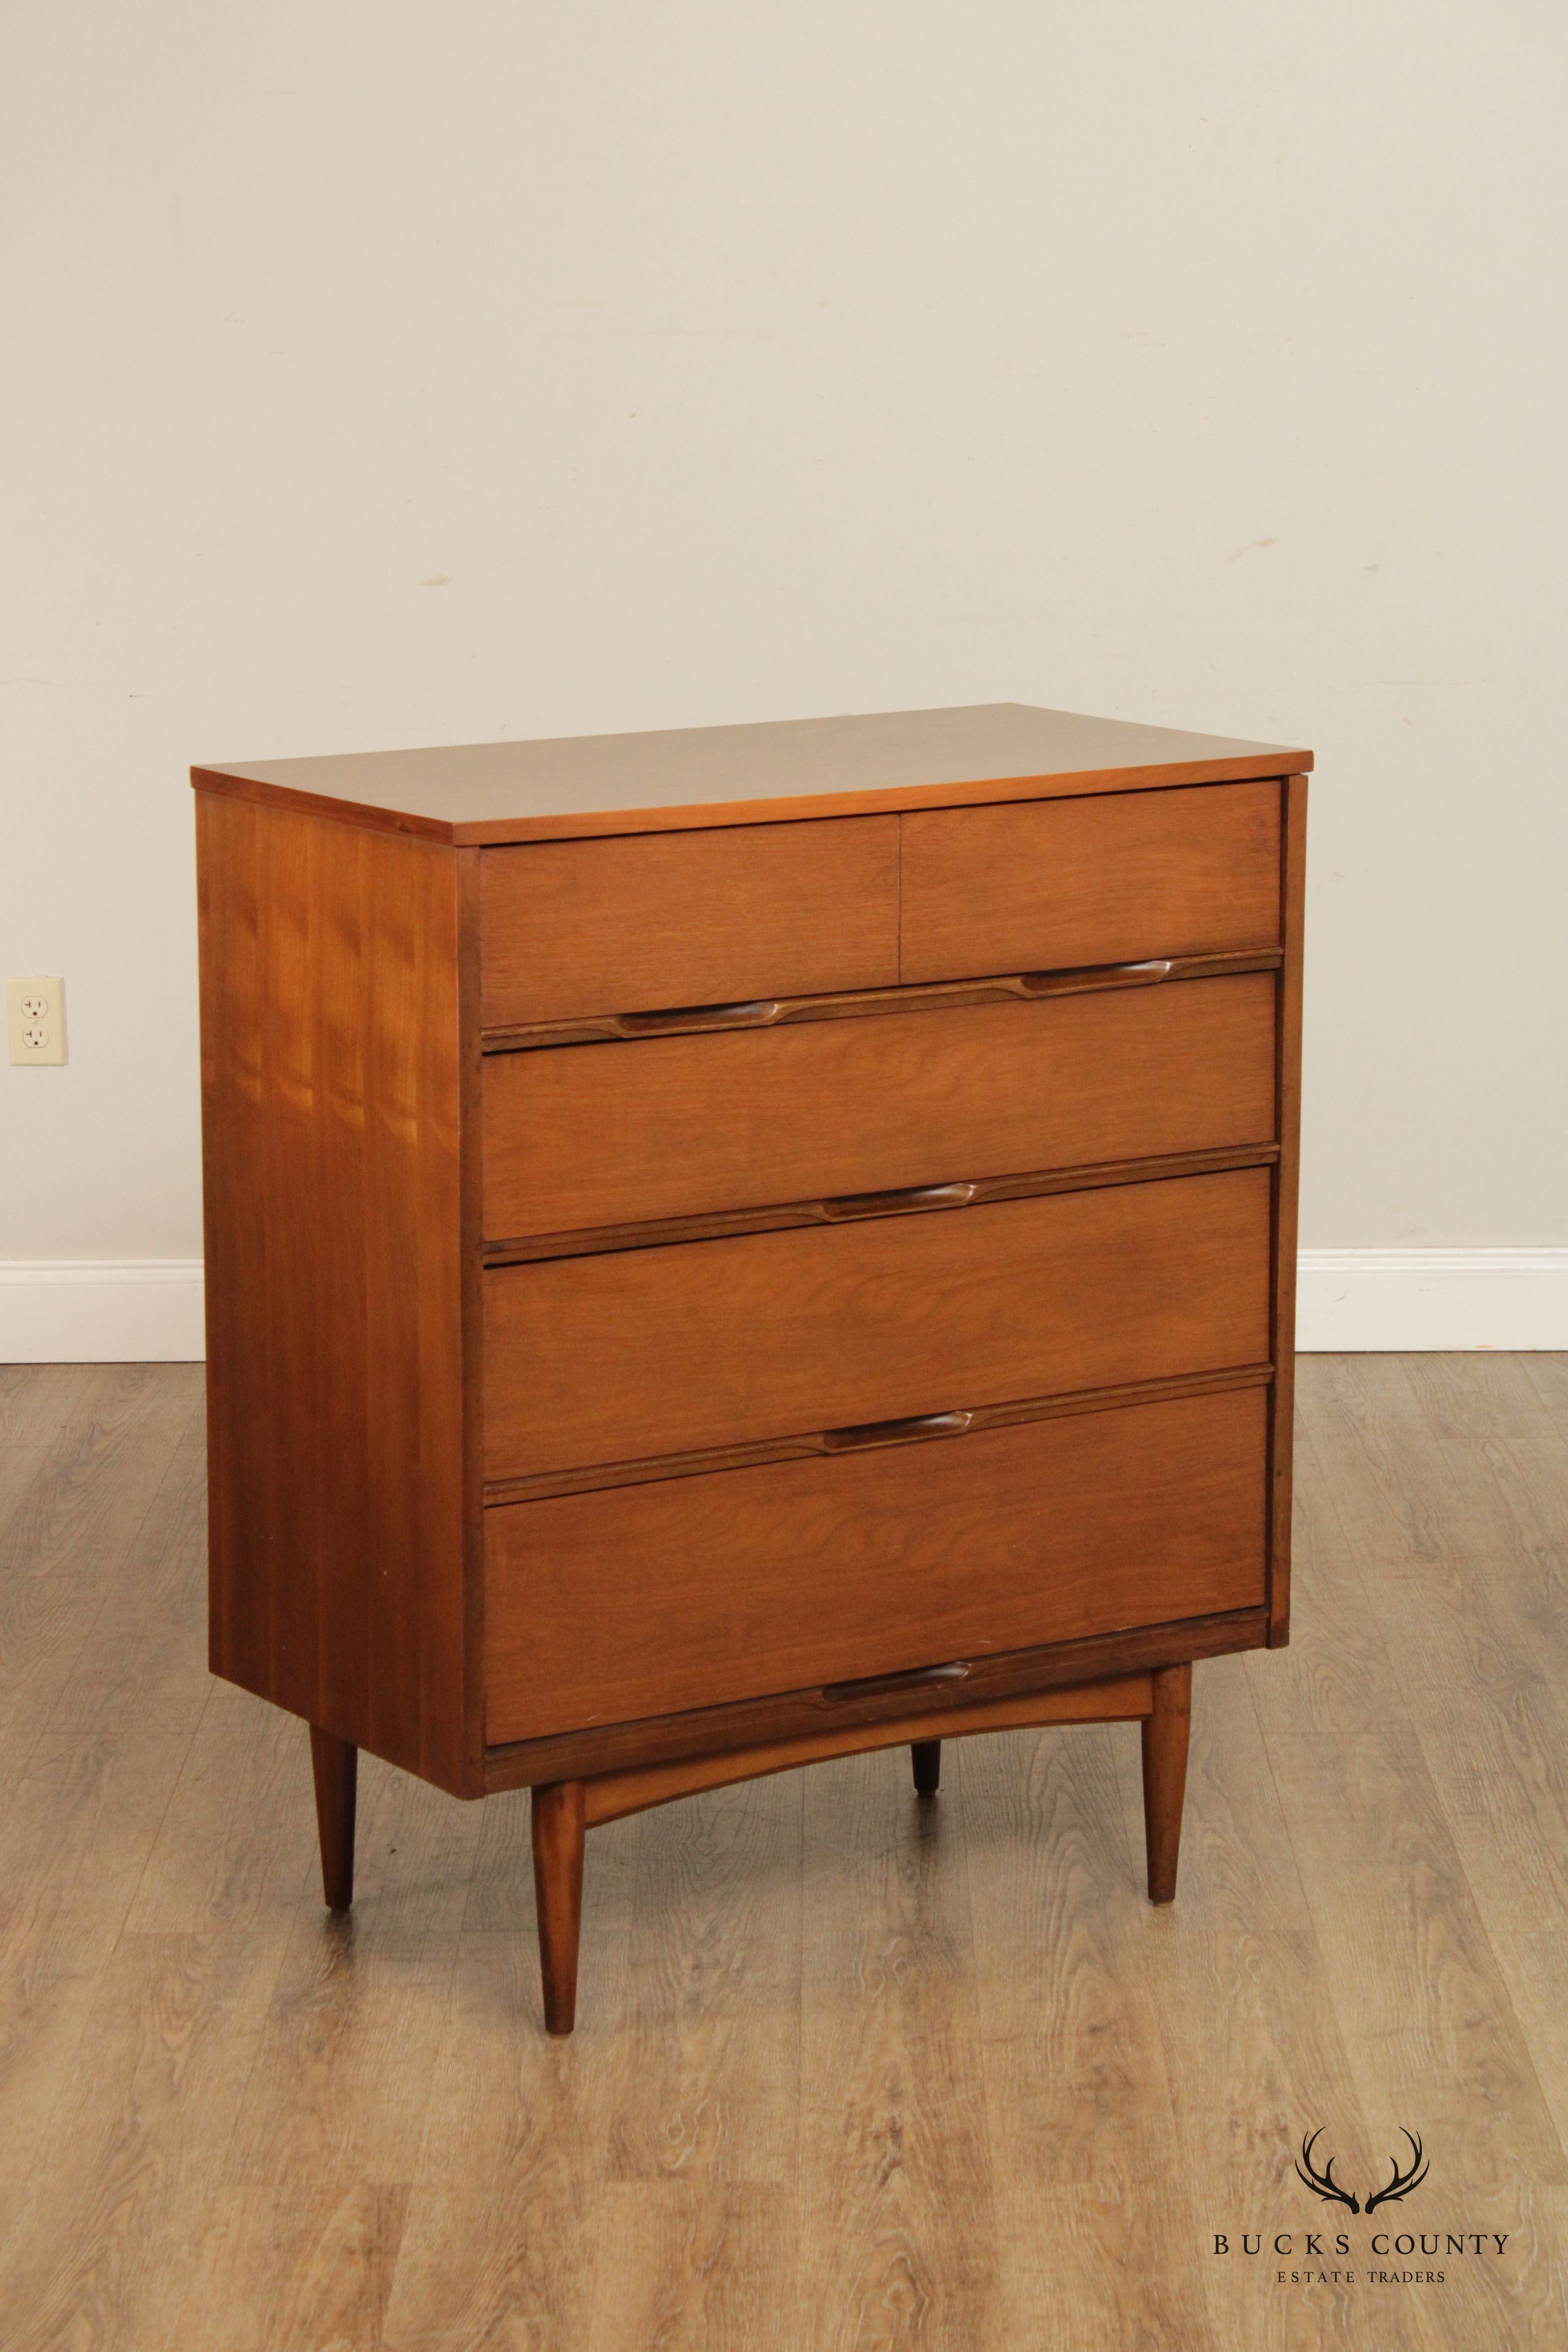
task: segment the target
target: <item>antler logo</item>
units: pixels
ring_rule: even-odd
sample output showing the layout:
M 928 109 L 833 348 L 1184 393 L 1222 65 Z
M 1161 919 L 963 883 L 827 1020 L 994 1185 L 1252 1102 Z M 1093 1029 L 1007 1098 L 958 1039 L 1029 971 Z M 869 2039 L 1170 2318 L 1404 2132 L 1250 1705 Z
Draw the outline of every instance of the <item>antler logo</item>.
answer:
M 1364 2210 L 1369 2215 L 1380 2205 L 1403 2199 L 1425 2179 L 1427 2169 L 1420 2139 L 1406 2129 L 1402 2132 L 1412 2148 L 1412 2160 L 1407 2170 L 1402 2172 L 1398 2160 L 1392 2159 L 1392 2177 L 1389 2184 L 1366 2197 Z M 1320 2173 L 1313 2165 L 1311 2152 L 1322 2127 L 1303 2140 L 1300 2160 L 1296 2165 L 1297 2175 L 1319 2198 L 1344 2205 L 1354 2214 L 1363 2210 L 1355 2195 L 1332 2180 L 1332 2158 Z
M 1360 2212 L 1361 2207 L 1356 2196 L 1332 2181 L 1332 2158 L 1329 2160 L 1323 2172 L 1320 2175 L 1312 2166 L 1311 2150 L 1321 2132 L 1321 2127 L 1309 2137 L 1304 2138 L 1300 2158 L 1296 2167 L 1298 2177 L 1325 2201 L 1335 2201 L 1347 2206 L 1353 2214 Z
M 1402 2174 L 1398 2161 L 1392 2158 L 1392 2179 L 1386 2187 L 1367 2198 L 1365 2210 L 1370 2215 L 1380 2204 L 1403 2199 L 1426 2178 L 1426 2168 L 1424 2162 L 1422 2145 L 1419 2139 L 1406 2129 L 1402 2133 L 1412 2147 L 1412 2161 L 1408 2171 Z

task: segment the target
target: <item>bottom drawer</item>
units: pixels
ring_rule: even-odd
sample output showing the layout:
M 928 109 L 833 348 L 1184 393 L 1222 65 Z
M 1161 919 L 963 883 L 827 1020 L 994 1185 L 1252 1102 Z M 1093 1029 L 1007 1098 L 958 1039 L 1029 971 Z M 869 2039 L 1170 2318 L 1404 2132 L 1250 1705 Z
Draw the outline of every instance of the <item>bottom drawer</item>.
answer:
M 797 1460 L 494 1507 L 487 1513 L 486 1739 L 490 1745 L 1259 1604 L 1265 1596 L 1266 1390 L 1166 1400 L 834 1458 Z

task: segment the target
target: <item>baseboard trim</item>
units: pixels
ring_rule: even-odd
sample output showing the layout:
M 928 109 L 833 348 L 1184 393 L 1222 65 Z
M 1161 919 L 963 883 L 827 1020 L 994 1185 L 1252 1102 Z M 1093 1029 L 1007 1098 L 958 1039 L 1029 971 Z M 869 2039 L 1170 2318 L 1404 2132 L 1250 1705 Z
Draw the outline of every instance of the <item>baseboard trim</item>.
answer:
M 1303 1352 L 1568 1350 L 1568 1249 L 1374 1249 L 1301 1250 L 1298 1281 L 1298 1345 Z M 199 1361 L 204 1354 L 202 1260 L 196 1259 L 0 1261 L 0 1363 Z
M 195 1361 L 205 1356 L 203 1261 L 199 1259 L 0 1261 L 0 1363 Z
M 1298 1259 L 1298 1348 L 1304 1352 L 1568 1350 L 1568 1248 L 1302 1249 Z

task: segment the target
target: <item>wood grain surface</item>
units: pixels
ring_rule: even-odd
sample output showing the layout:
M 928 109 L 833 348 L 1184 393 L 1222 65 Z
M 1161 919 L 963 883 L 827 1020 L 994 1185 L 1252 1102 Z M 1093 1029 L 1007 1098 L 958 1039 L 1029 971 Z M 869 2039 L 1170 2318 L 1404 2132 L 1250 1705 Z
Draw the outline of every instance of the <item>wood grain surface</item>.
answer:
M 1280 820 L 1279 783 L 1258 782 L 1142 794 L 916 814 L 900 820 L 900 978 L 907 982 L 938 982 L 968 973 L 1035 970 L 1256 948 L 1278 943 L 1280 925 Z
M 502 1267 L 486 1273 L 486 1475 L 493 1479 L 875 1423 L 1053 1392 L 1268 1361 L 1269 1171 L 1253 1169 L 848 1225 Z
M 599 1491 L 493 1509 L 487 1514 L 487 1732 L 492 1744 L 856 1676 L 878 1675 L 1261 1603 L 1264 1549 L 1264 1391 L 1252 1388 L 923 1444 Z
M 214 1669 L 356 1745 L 459 1790 L 479 1770 L 468 1686 L 464 1358 L 471 1252 L 465 1254 L 461 1103 L 466 1065 L 479 1052 L 461 1018 L 458 862 L 439 847 L 203 793 L 197 796 L 211 1494 L 212 1654 Z
M 482 854 L 480 871 L 482 1022 L 487 1029 L 510 1024 L 887 985 L 898 981 L 899 819 L 882 816 L 761 828 L 742 827 L 498 849 Z
M 994 799 L 999 783 L 1014 797 L 1145 789 L 1215 777 L 1278 775 L 1311 767 L 1310 754 L 1269 745 L 1010 703 L 700 729 L 271 761 L 216 762 L 192 772 L 201 787 L 362 824 L 469 844 L 778 821 Z
M 492 1240 L 672 1216 L 1270 1141 L 1274 1131 L 1274 975 L 1250 974 L 1131 990 L 766 1030 L 487 1055 L 484 1066 L 485 1234 Z
M 1156 1913 L 1144 1897 L 1136 1728 L 1013 1731 L 950 1746 L 936 1804 L 915 1798 L 901 1749 L 717 1791 L 595 1832 L 584 1888 L 582 2021 L 573 2046 L 542 2036 L 525 1795 L 464 1807 L 365 1758 L 356 1915 L 345 1927 L 321 1913 L 304 1732 L 205 1666 L 197 1368 L 42 1368 L 0 1374 L 0 1544 L 6 1587 L 0 1931 L 0 2303 L 7 2350 L 467 2352 L 479 2344 L 609 2352 L 662 2341 L 723 2352 L 1144 2344 L 1152 2352 L 1560 2350 L 1568 2228 L 1568 1984 L 1561 1933 L 1568 1616 L 1561 1548 L 1568 1494 L 1568 1359 L 1302 1359 L 1292 1645 L 1197 1668 L 1179 1898 Z M 1384 2178 L 1405 2122 L 1426 2137 L 1431 2179 L 1402 2209 L 1409 2229 L 1506 2232 L 1507 2249 L 1446 2262 L 1441 2288 L 1279 2287 L 1274 2263 L 1212 2254 L 1214 2231 L 1321 2227 L 1292 2169 L 1303 2132 L 1322 2123 L 1356 2185 Z

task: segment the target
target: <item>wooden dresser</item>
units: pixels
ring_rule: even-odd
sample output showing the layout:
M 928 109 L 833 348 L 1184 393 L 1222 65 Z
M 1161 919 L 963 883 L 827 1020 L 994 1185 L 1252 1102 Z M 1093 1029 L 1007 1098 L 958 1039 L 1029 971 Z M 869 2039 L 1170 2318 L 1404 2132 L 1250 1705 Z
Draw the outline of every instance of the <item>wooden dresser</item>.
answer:
M 1192 1660 L 1286 1640 L 1305 751 L 998 705 L 819 721 L 197 768 L 211 1496 L 212 1666 L 310 1724 L 327 1902 L 351 1900 L 355 1759 L 361 1747 L 461 1798 L 531 1786 L 547 2025 L 572 2027 L 585 1828 L 689 1791 L 858 1749 L 909 1742 L 919 1792 L 935 1794 L 942 1738 L 1008 1727 L 1121 1717 L 1142 1722 L 1152 1897 L 1173 1894 Z

